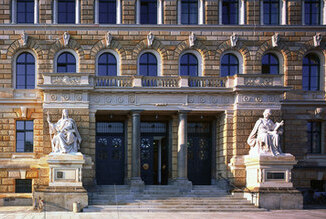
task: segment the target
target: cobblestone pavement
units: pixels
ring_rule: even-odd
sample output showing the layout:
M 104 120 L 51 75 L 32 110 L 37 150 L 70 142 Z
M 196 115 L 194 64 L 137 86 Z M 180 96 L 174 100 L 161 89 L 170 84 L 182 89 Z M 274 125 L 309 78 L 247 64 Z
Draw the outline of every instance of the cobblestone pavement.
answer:
M 102 218 L 115 219 L 163 219 L 167 218 L 170 219 L 197 219 L 201 218 L 207 219 L 226 218 L 230 219 L 234 218 L 241 219 L 256 219 L 260 218 L 267 219 L 280 219 L 284 218 L 289 219 L 295 218 L 296 219 L 309 219 L 326 218 L 326 209 L 304 210 L 278 210 L 263 212 L 238 212 L 234 213 L 230 212 L 218 212 L 206 213 L 170 212 L 172 213 L 160 212 L 155 213 L 149 212 L 106 212 L 84 213 L 60 212 L 36 212 L 32 211 L 30 207 L 0 207 L 0 218 L 11 219 L 13 218 L 18 219 L 40 219 L 44 218 L 49 219 L 71 219 L 75 218 L 82 219 L 98 219 Z

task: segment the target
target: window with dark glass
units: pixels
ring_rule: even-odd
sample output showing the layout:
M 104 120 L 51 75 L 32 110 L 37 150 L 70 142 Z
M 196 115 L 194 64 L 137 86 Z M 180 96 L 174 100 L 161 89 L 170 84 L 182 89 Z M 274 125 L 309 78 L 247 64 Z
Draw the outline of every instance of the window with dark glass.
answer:
M 198 1 L 196 0 L 181 0 L 181 23 L 184 24 L 198 24 Z
M 140 23 L 143 24 L 157 24 L 157 0 L 140 0 Z
M 302 88 L 303 90 L 312 91 L 318 91 L 320 88 L 320 61 L 318 57 L 314 54 L 309 54 L 303 58 L 303 64 L 302 75 L 303 73 L 302 80 L 302 84 L 303 82 Z
M 114 55 L 110 53 L 104 53 L 99 57 L 98 62 L 98 75 L 101 76 L 117 76 L 117 61 Z
M 304 3 L 304 16 L 305 24 L 308 25 L 319 25 L 320 23 L 321 5 L 320 0 L 305 0 Z
M 30 179 L 15 179 L 15 193 L 32 193 L 32 180 Z
M 58 23 L 61 24 L 70 24 L 75 23 L 75 0 L 58 0 Z
M 188 53 L 182 56 L 180 60 L 180 75 L 183 76 L 198 76 L 198 61 L 196 56 L 192 54 Z
M 115 24 L 116 22 L 116 0 L 99 0 L 99 23 L 102 24 Z
M 25 52 L 21 54 L 17 57 L 16 64 L 16 88 L 19 89 L 34 89 L 35 87 L 35 61 L 34 56 L 29 53 Z
M 68 52 L 63 52 L 65 53 L 60 54 L 57 60 L 57 72 L 60 73 L 72 73 L 76 72 L 76 60 L 74 56 L 72 54 Z
M 34 23 L 34 0 L 17 0 L 17 23 Z
M 223 0 L 222 7 L 222 23 L 225 24 L 238 24 L 238 13 L 239 11 L 238 0 Z
M 280 10 L 279 0 L 264 0 L 263 3 L 263 20 L 265 25 L 277 25 L 279 24 Z
M 223 77 L 227 76 L 231 76 L 239 73 L 239 62 L 236 56 L 232 54 L 227 54 L 223 56 L 221 62 L 221 76 Z
M 146 76 L 157 76 L 157 60 L 154 54 L 150 53 L 145 53 L 143 54 L 142 54 L 139 60 L 139 75 Z
M 16 152 L 33 152 L 33 121 L 23 120 L 25 121 L 20 120 L 18 121 L 16 121 Z
M 321 153 L 321 122 L 308 122 L 307 125 L 308 146 L 308 149 L 309 153 Z
M 271 54 L 267 54 L 263 56 L 262 61 L 262 74 L 279 74 L 279 61 L 277 57 L 275 55 Z

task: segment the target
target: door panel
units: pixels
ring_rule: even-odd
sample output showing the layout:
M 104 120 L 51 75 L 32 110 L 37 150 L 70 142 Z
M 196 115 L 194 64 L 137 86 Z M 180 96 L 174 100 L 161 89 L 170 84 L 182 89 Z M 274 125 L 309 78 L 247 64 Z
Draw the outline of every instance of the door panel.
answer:
M 96 137 L 96 174 L 97 184 L 100 185 L 124 184 L 124 138 L 123 134 L 112 134 L 108 133 L 104 134 L 102 133 Z
M 151 136 L 142 136 L 141 138 L 141 142 L 140 146 L 141 150 L 141 177 L 145 184 L 150 185 L 154 184 L 154 174 L 155 176 L 154 169 L 154 144 L 153 137 Z
M 209 135 L 191 134 L 188 137 L 188 179 L 195 185 L 207 185 L 211 184 L 211 141 Z

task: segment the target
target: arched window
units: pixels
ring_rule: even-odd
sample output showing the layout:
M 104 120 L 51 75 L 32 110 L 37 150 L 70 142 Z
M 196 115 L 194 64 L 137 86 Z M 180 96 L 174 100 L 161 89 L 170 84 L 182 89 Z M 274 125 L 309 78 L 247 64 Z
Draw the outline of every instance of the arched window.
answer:
M 198 61 L 196 56 L 190 53 L 187 53 L 183 55 L 180 60 L 180 75 L 183 76 L 198 76 Z
M 231 76 L 239 73 L 239 62 L 238 58 L 234 55 L 229 53 L 230 54 L 226 54 L 222 57 L 221 64 L 221 76 L 223 77 L 227 76 Z
M 157 76 L 158 68 L 157 59 L 154 54 L 148 52 L 143 54 L 142 54 L 139 60 L 139 75 L 146 76 Z
M 74 56 L 72 54 L 68 52 L 63 52 L 65 53 L 60 54 L 57 60 L 57 72 L 60 73 L 72 73 L 76 72 L 76 60 Z
M 181 0 L 181 24 L 198 24 L 198 0 Z
M 305 56 L 303 60 L 303 64 L 302 75 L 303 73 L 302 82 L 302 88 L 303 90 L 312 91 L 318 91 L 320 88 L 320 61 L 317 55 L 313 54 L 309 54 Z
M 98 75 L 101 76 L 117 76 L 117 61 L 114 55 L 110 53 L 106 52 L 99 56 L 98 61 Z
M 262 59 L 262 74 L 279 74 L 279 62 L 278 58 L 274 55 L 269 53 L 269 54 L 264 55 Z
M 35 87 L 35 60 L 34 56 L 27 52 L 24 52 L 17 57 L 16 64 L 16 88 L 19 89 L 34 89 Z

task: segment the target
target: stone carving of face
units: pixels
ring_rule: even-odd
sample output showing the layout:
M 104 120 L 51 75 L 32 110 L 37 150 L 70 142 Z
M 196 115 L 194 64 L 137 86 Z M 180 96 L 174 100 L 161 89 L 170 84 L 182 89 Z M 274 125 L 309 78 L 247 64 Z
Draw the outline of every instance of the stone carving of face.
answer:
M 270 109 L 266 109 L 263 114 L 263 115 L 265 119 L 269 119 L 269 118 L 271 115 L 271 110 Z

